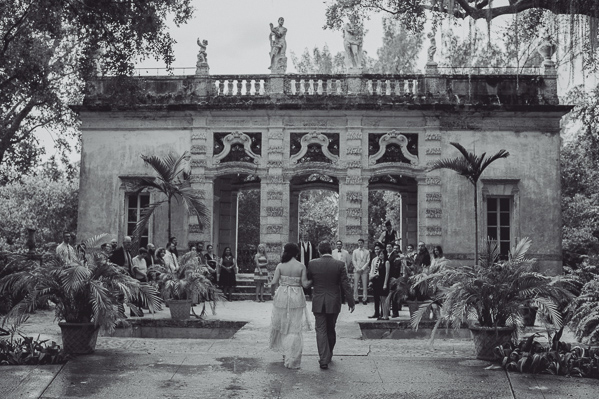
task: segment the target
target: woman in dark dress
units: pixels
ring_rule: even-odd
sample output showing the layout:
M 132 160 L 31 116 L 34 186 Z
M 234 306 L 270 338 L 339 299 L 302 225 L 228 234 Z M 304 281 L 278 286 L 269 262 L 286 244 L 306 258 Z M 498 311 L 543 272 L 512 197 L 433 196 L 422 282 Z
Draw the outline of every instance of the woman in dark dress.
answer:
M 376 256 L 371 262 L 370 280 L 372 285 L 374 300 L 375 311 L 374 315 L 368 318 L 376 318 L 379 320 L 389 320 L 389 308 L 385 298 L 389 295 L 388 283 L 388 279 L 390 267 L 390 263 L 387 259 L 386 253 L 381 243 L 376 243 L 374 251 Z
M 229 301 L 231 300 L 233 289 L 236 285 L 236 275 L 238 271 L 235 259 L 233 255 L 230 247 L 226 247 L 223 252 L 222 258 L 218 264 L 217 272 L 217 276 L 218 282 L 221 288 Z
M 206 252 L 204 255 L 209 273 L 209 279 L 213 282 L 215 281 L 216 277 L 217 262 L 218 258 L 213 252 L 213 245 L 209 244 L 208 244 L 206 248 Z

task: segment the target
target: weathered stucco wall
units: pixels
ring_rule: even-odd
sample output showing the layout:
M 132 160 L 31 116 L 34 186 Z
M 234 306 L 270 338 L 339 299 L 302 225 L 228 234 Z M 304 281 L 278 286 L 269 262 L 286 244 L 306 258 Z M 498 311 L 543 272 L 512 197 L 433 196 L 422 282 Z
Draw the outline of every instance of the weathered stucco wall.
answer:
M 279 257 L 281 244 L 289 234 L 289 179 L 295 174 L 309 170 L 309 165 L 289 165 L 289 138 L 291 133 L 326 132 L 339 134 L 340 164 L 320 169 L 322 173 L 334 175 L 339 179 L 341 235 L 350 243 L 367 234 L 367 194 L 369 178 L 389 173 L 402 174 L 417 181 L 412 188 L 417 191 L 417 238 L 431 245 L 440 243 L 446 252 L 467 263 L 473 262 L 474 245 L 473 186 L 453 171 L 426 172 L 427 164 L 439 159 L 457 156 L 458 152 L 449 143 L 455 141 L 461 143 L 467 150 L 492 154 L 503 148 L 510 152 L 509 158 L 496 161 L 483 174 L 482 179 L 510 182 L 507 187 L 515 181 L 518 211 L 513 221 L 519 237 L 531 237 L 534 245 L 529 252 L 543 260 L 543 271 L 558 272 L 561 266 L 561 233 L 559 155 L 559 120 L 563 110 L 519 112 L 510 112 L 498 109 L 484 112 L 456 109 L 451 112 L 432 109 L 370 110 L 228 110 L 96 112 L 82 112 L 83 136 L 79 222 L 79 236 L 83 238 L 102 232 L 123 235 L 123 193 L 119 176 L 152 174 L 139 157 L 141 153 L 162 155 L 172 151 L 179 153 L 192 149 L 192 175 L 196 176 L 195 187 L 204 190 L 209 208 L 213 209 L 213 182 L 216 177 L 238 173 L 254 173 L 260 177 L 263 191 L 261 217 L 266 224 L 261 230 L 261 239 L 266 242 L 273 259 Z M 386 166 L 369 166 L 368 133 L 387 133 L 418 133 L 419 165 Z M 213 162 L 213 133 L 234 132 L 262 132 L 262 157 L 250 166 L 226 165 Z M 191 231 L 190 226 L 198 222 L 188 219 L 183 209 L 178 209 L 173 220 L 173 231 L 182 246 L 190 239 L 210 240 L 217 244 L 219 233 L 212 228 L 224 229 L 216 219 L 208 230 Z M 166 208 L 156 215 L 153 227 L 155 244 L 162 246 L 166 241 Z M 481 238 L 485 236 L 483 184 L 479 185 Z M 348 197 L 357 191 L 363 193 L 362 200 Z
M 82 113 L 82 150 L 81 173 L 78 225 L 78 237 L 84 239 L 98 233 L 107 233 L 121 241 L 124 235 L 124 203 L 122 183 L 118 176 L 137 175 L 153 175 L 152 169 L 144 164 L 140 154 L 163 156 L 171 152 L 180 154 L 189 149 L 190 140 L 188 122 L 185 118 L 177 117 L 145 114 L 132 116 L 112 113 L 104 113 L 94 114 Z M 167 212 L 165 204 L 158 212 L 153 227 L 155 246 L 164 246 L 167 241 Z M 174 203 L 172 227 L 174 236 L 185 237 L 187 230 L 187 218 L 181 206 Z

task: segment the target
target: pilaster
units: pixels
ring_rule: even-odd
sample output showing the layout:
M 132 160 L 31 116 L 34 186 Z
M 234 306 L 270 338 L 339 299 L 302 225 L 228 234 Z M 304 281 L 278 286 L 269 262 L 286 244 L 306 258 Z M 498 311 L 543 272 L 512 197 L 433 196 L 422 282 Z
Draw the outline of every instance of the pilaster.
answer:
M 213 243 L 214 238 L 212 229 L 214 218 L 214 187 L 213 178 L 208 178 L 206 170 L 209 149 L 208 142 L 208 133 L 206 123 L 206 117 L 202 118 L 194 118 L 192 132 L 191 130 L 190 145 L 191 187 L 199 192 L 203 199 L 207 209 L 209 221 L 206 225 L 200 227 L 197 218 L 190 212 L 188 218 L 188 231 L 187 240 L 196 242 L 201 241 L 205 243 Z

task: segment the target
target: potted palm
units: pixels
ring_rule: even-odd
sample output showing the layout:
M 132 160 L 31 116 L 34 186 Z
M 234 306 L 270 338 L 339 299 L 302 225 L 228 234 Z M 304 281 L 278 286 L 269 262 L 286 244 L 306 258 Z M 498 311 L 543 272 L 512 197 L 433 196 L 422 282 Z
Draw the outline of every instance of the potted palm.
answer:
M 190 318 L 191 312 L 192 300 L 203 304 L 203 309 L 200 318 L 205 314 L 205 303 L 209 302 L 213 314 L 215 314 L 216 302 L 224 298 L 218 289 L 206 276 L 207 272 L 204 267 L 200 264 L 198 256 L 184 257 L 185 262 L 178 271 L 167 271 L 161 275 L 161 291 L 162 295 L 169 307 L 173 319 L 181 320 Z
M 442 305 L 441 288 L 428 277 L 437 275 L 445 269 L 446 262 L 432 264 L 430 267 L 424 268 L 421 272 L 410 277 L 408 281 L 410 286 L 408 296 L 409 300 L 407 301 L 411 319 L 418 318 L 418 320 L 433 320 L 437 318 L 439 310 Z
M 78 259 L 67 262 L 54 255 L 46 254 L 39 260 L 21 259 L 10 264 L 10 273 L 0 280 L 0 293 L 11 293 L 24 298 L 12 307 L 3 320 L 3 324 L 10 323 L 17 325 L 25 321 L 29 312 L 36 310 L 37 304 L 49 301 L 55 305 L 55 314 L 62 332 L 63 347 L 67 353 L 78 354 L 94 352 L 99 329 L 112 332 L 118 322 L 126 319 L 123 303 L 140 300 L 151 313 L 160 310 L 162 301 L 156 289 L 131 277 L 127 272 L 117 265 L 108 262 L 107 258 L 96 245 L 105 235 L 100 235 L 85 241 L 87 252 Z
M 532 241 L 525 237 L 512 248 L 505 262 L 499 262 L 499 251 L 496 241 L 487 240 L 485 251 L 481 257 L 479 264 L 472 266 L 455 266 L 447 265 L 444 269 L 425 278 L 429 283 L 441 287 L 437 299 L 442 303 L 441 314 L 433 332 L 433 337 L 437 327 L 443 322 L 458 329 L 464 324 L 468 324 L 472 333 L 478 359 L 493 360 L 495 356 L 493 352 L 494 348 L 507 342 L 517 333 L 517 327 L 522 325 L 522 313 L 523 305 L 532 304 L 544 315 L 546 320 L 557 328 L 563 324 L 557 304 L 574 296 L 559 283 L 560 278 L 547 276 L 534 271 L 535 259 L 526 259 L 526 253 L 530 247 Z M 416 329 L 422 318 L 414 317 L 411 325 Z

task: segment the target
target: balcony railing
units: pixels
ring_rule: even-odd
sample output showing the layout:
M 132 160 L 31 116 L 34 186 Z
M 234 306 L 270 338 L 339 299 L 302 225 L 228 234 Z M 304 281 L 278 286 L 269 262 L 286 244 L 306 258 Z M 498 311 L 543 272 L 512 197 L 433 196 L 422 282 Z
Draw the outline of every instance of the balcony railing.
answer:
M 251 101 L 253 105 L 266 104 L 266 100 L 276 98 L 279 105 L 287 101 L 297 104 L 303 100 L 312 104 L 319 99 L 329 99 L 334 102 L 343 97 L 354 103 L 362 101 L 364 103 L 385 101 L 395 103 L 434 104 L 442 103 L 465 104 L 492 104 L 496 105 L 517 104 L 532 105 L 541 104 L 557 104 L 556 76 L 551 74 L 498 74 L 506 70 L 497 70 L 492 74 L 470 73 L 455 73 L 464 71 L 446 70 L 440 67 L 436 74 L 394 75 L 371 74 L 355 75 L 296 74 L 276 75 L 180 75 L 161 76 L 145 75 L 129 77 L 102 77 L 90 83 L 84 105 L 115 104 L 124 103 L 131 107 L 137 104 L 166 104 L 170 105 L 199 104 L 206 106 L 217 105 L 222 106 L 232 101 Z M 480 72 L 480 67 L 469 72 Z

